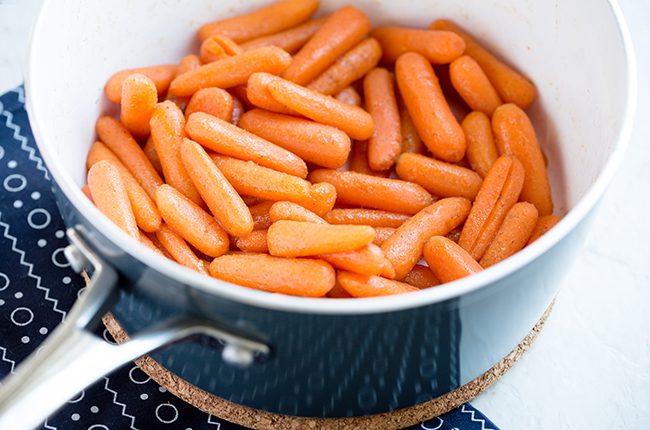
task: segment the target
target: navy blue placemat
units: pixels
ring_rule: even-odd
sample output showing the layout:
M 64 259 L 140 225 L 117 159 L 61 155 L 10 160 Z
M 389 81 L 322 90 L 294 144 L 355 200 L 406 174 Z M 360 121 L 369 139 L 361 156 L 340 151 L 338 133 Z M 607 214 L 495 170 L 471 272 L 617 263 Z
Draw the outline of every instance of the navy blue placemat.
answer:
M 69 266 L 63 254 L 67 241 L 64 233 L 65 229 L 50 189 L 50 178 L 34 142 L 24 107 L 24 90 L 20 87 L 0 97 L 0 379 L 13 372 L 18 364 L 30 354 L 63 319 L 84 286 L 84 282 Z M 233 430 L 242 428 L 201 411 L 177 398 L 153 381 L 132 363 L 102 379 L 68 402 L 62 409 L 43 424 L 42 429 L 84 429 L 91 430 L 138 429 Z M 468 403 L 451 412 L 411 428 L 426 430 L 498 430 L 494 424 Z M 112 343 L 110 335 L 104 330 L 100 335 Z

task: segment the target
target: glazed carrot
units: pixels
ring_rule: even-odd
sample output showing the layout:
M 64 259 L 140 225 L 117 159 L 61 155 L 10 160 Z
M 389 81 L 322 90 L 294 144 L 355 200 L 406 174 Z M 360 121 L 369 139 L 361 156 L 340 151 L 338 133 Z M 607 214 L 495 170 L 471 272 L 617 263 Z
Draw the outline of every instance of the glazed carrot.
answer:
M 110 162 L 110 161 L 102 160 L 94 164 L 90 169 L 87 176 L 88 184 L 93 201 L 96 207 L 115 224 L 126 233 L 135 239 L 139 239 L 140 234 L 126 189 L 118 169 Z
M 277 74 L 285 70 L 291 62 L 291 55 L 277 47 L 271 46 L 260 48 L 210 63 L 176 77 L 169 86 L 169 91 L 172 95 L 181 96 L 190 96 L 201 88 L 211 87 L 228 88 L 244 84 L 253 73 L 262 72 Z
M 241 117 L 245 111 L 244 107 L 241 102 L 237 98 L 233 97 L 233 106 L 232 117 L 230 122 L 234 125 L 238 125 L 238 123 Z
M 408 284 L 376 276 L 369 276 L 343 271 L 339 271 L 337 277 L 338 283 L 351 295 L 358 298 L 369 297 L 374 297 L 401 294 L 418 291 L 418 289 Z
M 522 249 L 526 244 L 536 226 L 538 216 L 538 212 L 533 204 L 526 202 L 521 202 L 515 204 L 508 212 L 504 220 L 490 245 L 479 262 L 482 267 L 487 268 L 509 257 Z
M 192 139 L 204 146 L 218 153 L 252 161 L 266 167 L 303 178 L 307 176 L 307 168 L 305 162 L 294 154 L 245 130 L 205 113 L 197 112 L 189 117 L 185 129 Z
M 326 95 L 333 95 L 338 93 L 357 80 L 362 78 L 377 65 L 381 57 L 381 48 L 378 42 L 374 38 L 369 38 L 359 43 L 349 51 L 340 57 L 328 68 L 306 87 Z
M 154 107 L 158 100 L 158 96 L 156 87 L 152 80 L 144 75 L 136 73 L 128 76 L 123 82 L 122 89 L 120 119 L 122 123 L 133 135 L 141 137 L 145 136 L 149 134 L 149 122 Z
M 387 69 L 377 68 L 366 74 L 363 83 L 366 109 L 373 118 L 374 126 L 373 133 L 368 142 L 368 163 L 371 169 L 377 171 L 390 169 L 397 159 L 402 149 L 402 139 L 399 112 L 395 95 L 393 78 Z
M 332 97 L 324 95 L 283 79 L 278 79 L 268 84 L 268 89 L 274 99 L 296 112 L 318 122 L 336 127 L 347 133 L 351 138 L 362 140 L 370 138 L 374 128 L 372 117 L 361 108 L 343 103 Z
M 121 103 L 123 81 L 129 76 L 136 73 L 144 75 L 153 81 L 157 89 L 158 95 L 161 96 L 166 92 L 171 82 L 174 78 L 177 68 L 174 63 L 169 65 L 163 65 L 129 69 L 115 73 L 107 82 L 104 89 L 105 94 L 110 101 L 114 103 Z
M 480 175 L 473 171 L 453 164 L 440 161 L 420 154 L 407 153 L 401 155 L 396 166 L 396 172 L 399 178 L 408 181 L 416 183 L 422 186 L 428 191 L 434 195 L 442 197 L 464 197 L 470 200 L 474 200 L 482 184 L 482 179 Z
M 146 234 L 140 231 L 139 242 L 154 252 L 166 258 L 171 258 L 171 257 L 157 240 L 155 235 L 150 233 Z
M 390 227 L 397 228 L 410 218 L 408 215 L 378 210 L 366 209 L 334 209 L 324 216 L 324 220 L 331 224 L 367 225 L 374 227 Z
M 387 259 L 392 263 L 396 273 L 396 279 L 402 279 L 408 274 L 421 258 L 423 247 L 427 240 L 433 236 L 444 235 L 465 221 L 470 211 L 471 205 L 469 200 L 462 198 L 445 198 L 425 208 L 403 224 L 381 246 Z
M 211 276 L 226 281 L 251 288 L 282 294 L 313 297 L 322 297 L 333 288 L 336 278 L 334 269 L 327 263 L 320 260 L 281 258 L 262 254 L 234 254 L 216 258 L 210 265 L 209 269 Z
M 204 274 L 208 273 L 206 265 L 204 261 L 197 257 L 185 240 L 171 229 L 165 224 L 162 224 L 160 228 L 156 233 L 156 237 L 160 243 L 173 259 L 180 264 L 191 269 Z
M 244 85 L 239 85 L 228 89 L 229 94 L 234 98 L 239 99 L 242 104 L 245 108 L 245 110 L 252 109 L 254 106 L 248 98 L 247 93 L 247 84 L 242 84 Z M 250 76 L 249 79 L 250 81 Z
M 473 58 L 481 67 L 496 90 L 504 101 L 510 103 L 514 103 L 524 109 L 528 107 L 536 99 L 536 90 L 533 84 L 525 77 L 498 59 L 484 48 L 469 35 L 453 22 L 446 20 L 437 20 L 431 26 L 432 29 L 452 31 L 462 37 L 466 46 L 465 53 Z
M 397 228 L 385 227 L 375 227 L 375 231 L 376 235 L 374 241 L 373 239 L 373 244 L 380 246 L 394 234 Z
M 450 64 L 449 71 L 451 82 L 458 93 L 471 109 L 475 111 L 480 111 L 490 116 L 494 111 L 502 102 L 498 94 L 477 62 L 471 56 L 465 55 L 455 60 Z
M 295 56 L 294 60 L 284 73 L 283 77 L 300 85 L 306 85 L 316 78 L 341 56 L 351 49 L 369 33 L 371 26 L 371 22 L 365 13 L 351 6 L 344 6 L 330 16 Z
M 254 223 L 249 210 L 239 195 L 214 163 L 206 152 L 199 144 L 188 139 L 184 139 L 180 147 L 180 156 L 186 171 L 205 202 L 212 213 L 228 233 L 234 236 L 245 236 L 253 231 Z
M 400 122 L 402 138 L 402 153 L 422 153 L 427 149 L 418 134 L 416 127 L 408 110 L 400 96 L 398 99 L 398 103 L 400 115 Z
M 212 159 L 239 194 L 261 198 L 266 200 L 283 201 L 290 201 L 298 204 L 314 212 L 320 216 L 331 210 L 336 200 L 336 189 L 330 184 L 317 184 L 313 185 L 309 182 L 296 176 L 291 175 L 267 168 L 256 164 L 213 154 Z
M 459 245 L 467 251 L 475 260 L 480 260 L 496 234 L 510 208 L 517 202 L 524 182 L 524 168 L 517 159 L 506 155 L 497 159 L 485 178 L 461 233 Z
M 297 204 L 286 201 L 280 201 L 273 204 L 269 210 L 269 215 L 272 222 L 276 222 L 282 220 L 300 221 L 323 224 L 328 224 L 325 220 L 313 212 Z
M 163 176 L 163 171 L 159 156 L 156 151 L 151 137 L 150 136 L 143 148 L 143 152 L 154 168 L 159 175 L 159 176 Z
M 377 209 L 406 214 L 414 214 L 432 203 L 432 198 L 428 192 L 419 185 L 395 179 L 382 178 L 358 173 L 333 170 L 319 169 L 310 173 L 309 178 L 312 182 L 329 182 L 336 188 L 337 196 L 337 203 L 347 205 Z
M 461 124 L 461 126 L 465 134 L 467 145 L 467 155 L 471 168 L 482 177 L 485 177 L 492 166 L 498 157 L 497 150 L 494 141 L 490 120 L 486 114 L 476 111 L 467 115 Z
M 81 187 L 81 190 L 86 197 L 94 204 L 90 190 L 87 184 L 85 184 L 85 185 Z
M 463 158 L 465 151 L 465 138 L 462 130 L 450 109 L 431 65 L 425 57 L 415 53 L 406 53 L 397 60 L 396 67 L 396 74 L 398 85 L 405 103 L 410 113 L 419 135 L 431 152 L 439 159 L 450 162 L 457 162 Z
M 275 99 L 271 94 L 268 87 L 269 84 L 279 79 L 278 77 L 268 73 L 255 73 L 249 77 L 246 89 L 246 95 L 251 104 L 255 106 L 269 111 L 286 114 L 299 115 Z
M 270 254 L 275 256 L 288 257 L 301 257 L 357 250 L 371 243 L 375 235 L 374 229 L 367 226 L 355 226 L 320 224 L 308 222 L 281 220 L 272 224 L 268 231 L 267 240 Z
M 175 78 L 183 74 L 192 70 L 196 69 L 201 66 L 201 60 L 197 55 L 191 54 L 183 57 L 180 62 L 176 71 Z M 186 106 L 189 99 L 188 97 L 178 97 L 168 93 L 166 98 L 173 101 L 181 109 L 185 109 Z
M 355 172 L 363 174 L 381 177 L 387 177 L 391 174 L 389 170 L 379 171 L 373 171 L 370 167 L 368 163 L 367 149 L 368 143 L 367 141 L 356 141 L 352 147 L 349 159 L 349 170 Z
M 268 253 L 267 230 L 256 230 L 246 235 L 234 238 L 233 240 L 236 247 L 245 252 Z
M 446 237 L 456 243 L 458 243 L 460 239 L 460 237 L 462 230 L 462 226 L 459 226 L 453 230 L 444 237 Z
M 229 243 L 228 234 L 218 225 L 217 220 L 171 186 L 164 184 L 159 187 L 156 193 L 156 202 L 163 219 L 167 225 L 184 239 L 205 255 L 215 257 L 222 255 L 228 251 Z
M 153 199 L 157 188 L 163 182 L 157 172 L 140 147 L 125 127 L 118 121 L 113 118 L 106 116 L 101 116 L 96 123 L 96 128 L 99 138 L 120 160 L 136 179 L 149 196 Z
M 338 282 L 336 282 L 333 288 L 327 293 L 327 297 L 333 299 L 345 299 L 354 298 L 348 293 L 342 288 Z
M 337 128 L 321 124 L 305 119 L 257 109 L 245 113 L 241 118 L 238 126 L 283 148 L 292 152 L 306 161 L 321 166 L 331 168 L 338 168 L 344 165 L 350 152 L 351 143 L 349 137 Z
M 201 43 L 200 50 L 200 61 L 204 64 L 241 54 L 243 51 L 233 40 L 225 36 L 217 34 L 206 39 Z
M 434 236 L 424 245 L 424 257 L 430 269 L 436 277 L 443 283 L 451 282 L 458 279 L 474 274 L 484 269 L 473 259 L 471 255 L 460 246 L 447 238 L 440 236 Z
M 515 156 L 523 165 L 526 174 L 520 199 L 534 204 L 538 210 L 540 215 L 550 215 L 553 211 L 553 205 L 550 187 L 544 159 L 533 126 L 525 112 L 515 104 L 507 104 L 499 107 L 495 112 L 492 119 L 492 126 L 497 147 L 500 153 Z
M 197 189 L 188 174 L 180 158 L 180 147 L 183 140 L 186 136 L 185 129 L 186 122 L 182 112 L 175 104 L 168 101 L 156 105 L 151 120 L 151 137 L 162 166 L 166 182 L 198 205 L 203 207 L 203 201 Z
M 248 206 L 254 222 L 254 230 L 264 230 L 269 228 L 272 223 L 270 216 L 270 209 L 275 202 L 273 201 L 261 201 L 263 202 Z
M 424 30 L 402 27 L 379 27 L 372 31 L 372 37 L 376 38 L 381 45 L 383 53 L 383 61 L 388 64 L 394 64 L 397 59 L 406 52 L 414 52 L 422 55 L 430 62 L 436 64 L 446 64 L 453 61 L 462 55 L 465 49 L 465 44 L 462 38 L 453 32 L 447 31 Z
M 317 257 L 332 265 L 334 268 L 364 275 L 373 276 L 373 275 L 380 276 L 381 275 L 390 278 L 394 277 L 394 270 L 379 247 L 373 244 L 372 244 L 358 250 L 320 255 Z
M 300 24 L 308 19 L 318 9 L 318 0 L 282 0 L 247 14 L 220 20 L 203 25 L 198 32 L 198 39 L 203 40 L 218 34 L 226 36 L 237 42 L 242 42 L 282 31 Z
M 402 281 L 419 289 L 424 289 L 432 287 L 440 284 L 440 282 L 433 273 L 429 267 L 417 264 L 404 278 Z
M 190 99 L 185 110 L 185 115 L 187 119 L 192 113 L 199 112 L 203 112 L 211 115 L 231 123 L 233 111 L 233 97 L 226 91 L 219 88 L 203 88 L 195 93 Z
M 558 223 L 561 219 L 560 217 L 553 215 L 548 215 L 544 216 L 540 216 L 534 229 L 528 241 L 527 245 L 529 245 L 538 239 L 545 234 Z
M 310 20 L 300 25 L 281 32 L 251 40 L 240 45 L 242 49 L 247 50 L 255 49 L 260 47 L 269 46 L 275 46 L 280 48 L 291 54 L 295 54 L 316 32 L 322 25 L 326 21 L 328 17 L 323 17 L 316 19 Z
M 113 166 L 118 170 L 130 201 L 137 225 L 146 232 L 155 232 L 160 227 L 161 221 L 160 215 L 152 199 L 151 199 L 133 176 L 112 151 L 111 151 L 102 143 L 98 141 L 92 145 L 87 157 L 87 165 L 88 169 L 98 162 L 103 160 L 110 161 Z
M 361 97 L 358 92 L 353 88 L 355 87 L 348 86 L 335 95 L 335 98 L 340 101 L 347 104 L 360 107 L 361 105 Z

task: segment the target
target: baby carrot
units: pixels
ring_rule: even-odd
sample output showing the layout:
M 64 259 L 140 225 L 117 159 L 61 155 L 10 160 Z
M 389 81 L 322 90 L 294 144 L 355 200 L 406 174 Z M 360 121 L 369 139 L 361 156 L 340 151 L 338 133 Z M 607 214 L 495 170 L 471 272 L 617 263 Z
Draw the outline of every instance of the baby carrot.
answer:
M 446 237 L 456 243 L 460 242 L 459 241 L 462 230 L 462 226 L 461 226 L 454 229 L 453 230 L 444 237 Z
M 144 75 L 136 73 L 128 76 L 123 82 L 122 89 L 120 119 L 123 125 L 134 135 L 141 137 L 145 136 L 149 134 L 149 122 L 154 107 L 158 100 L 157 90 L 153 81 Z
M 400 122 L 402 138 L 402 153 L 423 153 L 426 149 L 424 144 L 418 134 L 416 127 L 410 114 L 401 97 L 400 96 L 398 105 L 400 114 Z
M 269 111 L 286 114 L 299 115 L 288 108 L 273 97 L 270 92 L 268 86 L 271 83 L 281 78 L 268 73 L 253 73 L 249 79 L 246 88 L 246 95 L 251 104 L 255 106 Z
M 434 195 L 442 197 L 464 197 L 470 200 L 474 200 L 482 184 L 482 179 L 480 175 L 473 171 L 453 164 L 440 161 L 420 154 L 407 153 L 401 155 L 396 166 L 396 172 L 399 178 L 408 181 L 416 183 L 422 186 L 428 191 Z
M 291 55 L 277 47 L 271 46 L 248 51 L 241 54 L 206 64 L 194 70 L 185 73 L 175 78 L 169 86 L 169 92 L 176 96 L 190 96 L 200 89 L 208 87 L 230 88 L 239 85 L 245 84 L 253 73 L 262 72 L 277 74 L 285 70 L 291 62 Z
M 93 202 L 98 209 L 122 230 L 135 239 L 139 239 L 140 234 L 126 189 L 118 169 L 109 161 L 102 160 L 94 164 L 89 170 L 87 178 L 89 187 Z
M 204 64 L 240 54 L 244 51 L 231 39 L 222 35 L 215 35 L 206 39 L 201 43 L 200 50 L 200 61 Z
M 367 149 L 368 145 L 368 141 L 356 141 L 352 147 L 349 159 L 349 170 L 355 172 L 363 174 L 381 177 L 387 177 L 391 174 L 389 170 L 379 171 L 373 171 L 370 167 L 368 163 Z
M 342 288 L 338 282 L 336 282 L 333 288 L 327 293 L 327 297 L 333 299 L 345 299 L 354 298 Z
M 390 227 L 397 228 L 410 218 L 408 215 L 378 210 L 366 209 L 334 209 L 324 216 L 324 220 L 331 224 L 367 225 L 374 227 Z
M 215 35 L 224 35 L 238 42 L 242 42 L 282 31 L 300 24 L 308 19 L 318 9 L 318 0 L 282 0 L 247 14 L 220 20 L 203 25 L 198 32 L 198 39 L 203 40 Z
M 523 166 L 517 159 L 506 155 L 497 159 L 485 178 L 461 233 L 459 245 L 467 251 L 475 260 L 480 260 L 496 234 L 510 208 L 517 202 L 523 185 L 525 175 Z
M 338 93 L 357 80 L 362 78 L 377 65 L 381 57 L 381 48 L 378 42 L 372 37 L 361 42 L 349 51 L 336 60 L 332 65 L 319 76 L 310 83 L 307 87 L 326 95 L 333 95 Z
M 369 33 L 371 26 L 371 22 L 365 13 L 351 6 L 344 6 L 330 16 L 295 56 L 294 60 L 284 73 L 283 77 L 300 85 L 306 85 L 316 78 L 341 56 L 351 49 Z
M 328 168 L 338 168 L 344 165 L 348 157 L 351 145 L 349 137 L 337 128 L 313 122 L 309 120 L 258 109 L 254 109 L 245 113 L 241 118 L 238 126 L 283 148 L 292 152 L 306 161 Z
M 161 162 L 166 182 L 198 205 L 203 207 L 203 200 L 184 167 L 180 157 L 180 147 L 183 140 L 186 136 L 185 129 L 186 122 L 182 112 L 175 104 L 170 101 L 166 101 L 156 105 L 150 122 L 152 140 Z
M 322 297 L 335 286 L 336 277 L 334 269 L 327 263 L 320 260 L 284 258 L 275 257 L 263 254 L 235 254 L 222 256 L 213 260 L 209 268 L 210 274 L 214 277 L 229 282 L 247 287 L 274 293 L 313 297 Z
M 300 221 L 313 223 L 328 224 L 325 220 L 313 212 L 297 204 L 286 201 L 280 201 L 273 204 L 269 210 L 269 215 L 272 222 L 276 222 L 282 220 Z
M 114 103 L 121 103 L 123 81 L 129 76 L 136 73 L 144 75 L 153 81 L 156 87 L 159 96 L 164 95 L 175 76 L 177 68 L 176 64 L 171 64 L 130 69 L 121 71 L 114 74 L 107 82 L 104 89 L 105 94 L 110 101 Z
M 234 243 L 236 247 L 245 252 L 268 253 L 267 230 L 255 230 L 248 234 L 238 237 L 233 238 Z
M 521 199 L 534 204 L 538 210 L 540 215 L 550 215 L 553 211 L 553 205 L 550 187 L 544 159 L 533 126 L 525 112 L 515 104 L 506 104 L 499 107 L 495 112 L 492 119 L 492 126 L 494 133 L 497 147 L 500 153 L 515 156 L 523 165 L 525 172 L 524 185 L 521 194 Z
M 482 267 L 487 268 L 509 257 L 523 248 L 526 244 L 536 225 L 538 217 L 538 212 L 533 204 L 525 202 L 521 202 L 515 204 L 508 212 L 492 242 L 479 262 Z
M 437 278 L 443 283 L 451 282 L 458 279 L 465 277 L 483 270 L 481 266 L 473 259 L 471 255 L 460 246 L 454 242 L 442 236 L 434 236 L 424 245 L 424 258 L 433 274 Z
M 340 101 L 347 104 L 360 107 L 361 105 L 361 98 L 358 92 L 353 88 L 355 87 L 348 86 L 336 94 L 335 98 Z
M 155 235 L 150 233 L 145 235 L 143 232 L 140 232 L 139 241 L 140 243 L 148 248 L 154 252 L 166 258 L 172 258 L 166 251 L 159 242 Z
M 529 245 L 538 239 L 545 234 L 552 228 L 560 221 L 560 217 L 553 215 L 548 215 L 544 216 L 540 216 L 534 229 L 528 241 L 527 245 Z
M 402 141 L 399 112 L 395 95 L 393 78 L 387 69 L 377 68 L 366 74 L 363 83 L 366 109 L 373 118 L 374 126 L 373 133 L 368 142 L 368 163 L 371 169 L 376 171 L 387 170 L 394 164 L 402 150 Z
M 162 246 L 173 259 L 180 264 L 191 269 L 204 274 L 208 274 L 207 268 L 205 262 L 196 256 L 194 252 L 181 236 L 180 236 L 165 224 L 162 224 L 160 228 L 156 233 L 156 237 Z
M 83 185 L 85 186 L 82 186 L 81 190 L 88 199 L 94 204 L 90 190 L 87 184 Z
M 294 154 L 272 143 L 249 132 L 215 117 L 201 112 L 191 114 L 187 122 L 186 129 L 191 138 L 206 147 L 221 154 L 232 156 L 240 159 L 252 161 L 266 167 L 282 172 L 304 178 L 307 174 L 307 168 L 305 162 Z
M 312 182 L 329 182 L 336 188 L 337 196 L 337 202 L 340 204 L 377 209 L 406 214 L 414 214 L 432 203 L 432 196 L 423 188 L 416 184 L 395 179 L 383 178 L 352 172 L 333 170 L 319 169 L 310 173 L 309 178 Z
M 360 108 L 343 103 L 332 97 L 324 95 L 283 79 L 278 78 L 268 84 L 268 89 L 274 99 L 296 112 L 317 122 L 336 127 L 347 133 L 351 138 L 362 140 L 370 138 L 372 134 L 374 126 L 372 118 L 367 112 Z
M 496 90 L 504 101 L 508 103 L 514 103 L 524 109 L 528 107 L 536 99 L 536 90 L 533 84 L 525 77 L 498 59 L 484 48 L 469 35 L 453 22 L 446 20 L 437 20 L 431 26 L 432 29 L 452 31 L 462 37 L 466 46 L 465 53 L 473 58 L 481 67 Z
M 214 163 L 206 152 L 199 144 L 188 139 L 184 139 L 180 147 L 180 156 L 186 171 L 205 202 L 212 213 L 228 233 L 234 236 L 245 236 L 253 231 L 254 223 L 249 210 L 239 195 Z
M 232 125 L 238 125 L 238 123 L 245 110 L 243 105 L 239 100 L 238 98 L 234 97 L 233 98 L 233 104 L 232 117 L 230 121 Z
M 381 246 L 387 259 L 392 263 L 396 273 L 396 279 L 402 279 L 408 274 L 421 258 L 423 247 L 426 241 L 433 236 L 445 235 L 465 221 L 470 211 L 471 205 L 469 200 L 462 198 L 445 198 L 425 208 L 403 224 Z
M 254 222 L 254 230 L 261 230 L 268 229 L 272 223 L 270 216 L 270 209 L 275 202 L 273 201 L 263 201 L 260 203 L 248 206 Z
M 183 57 L 180 62 L 176 71 L 174 78 L 178 77 L 182 74 L 190 71 L 196 69 L 201 66 L 201 61 L 197 55 L 191 54 Z M 177 97 L 167 93 L 167 100 L 172 100 L 180 109 L 184 109 L 188 101 L 188 97 Z
M 358 250 L 319 255 L 318 257 L 332 265 L 334 268 L 364 275 L 373 276 L 373 275 L 380 276 L 381 275 L 390 278 L 394 277 L 394 270 L 379 247 L 373 244 L 372 244 Z
M 453 32 L 447 31 L 424 30 L 402 27 L 379 27 L 372 31 L 372 37 L 376 38 L 381 45 L 383 53 L 383 61 L 388 64 L 394 64 L 397 59 L 406 52 L 414 52 L 422 55 L 430 62 L 436 64 L 446 64 L 453 61 L 462 55 L 465 49 L 465 44 L 462 38 Z
M 431 269 L 426 266 L 417 264 L 404 278 L 402 281 L 419 289 L 424 289 L 432 287 L 440 284 L 440 281 L 436 278 Z
M 471 168 L 478 173 L 481 177 L 485 177 L 492 166 L 498 157 L 497 150 L 494 141 L 490 120 L 487 115 L 482 112 L 475 111 L 468 114 L 462 122 L 461 126 L 465 134 L 467 145 L 467 155 Z
M 215 257 L 222 255 L 228 251 L 229 245 L 228 234 L 218 225 L 217 220 L 171 186 L 164 184 L 159 187 L 156 193 L 156 202 L 163 219 L 167 225 L 184 239 L 205 255 Z
M 226 91 L 219 88 L 210 87 L 198 90 L 190 99 L 185 110 L 185 115 L 187 119 L 192 113 L 199 112 L 203 112 L 211 115 L 228 122 L 231 122 L 233 110 L 233 97 Z
M 96 128 L 99 138 L 120 160 L 136 179 L 149 196 L 153 199 L 157 188 L 163 182 L 159 175 L 142 150 L 126 128 L 118 121 L 113 118 L 106 116 L 101 116 L 96 123 Z
M 270 35 L 257 38 L 241 44 L 241 49 L 248 50 L 266 46 L 276 46 L 291 54 L 295 54 L 316 32 L 322 25 L 326 21 L 328 17 L 317 18 L 310 20 L 300 25 L 281 32 Z
M 458 93 L 471 109 L 475 111 L 480 111 L 491 116 L 494 111 L 502 102 L 498 94 L 477 62 L 471 56 L 465 55 L 453 61 L 450 65 L 449 71 L 452 84 Z
M 420 136 L 431 152 L 439 159 L 450 162 L 457 162 L 463 158 L 465 151 L 465 138 L 461 128 L 450 109 L 431 65 L 425 57 L 415 53 L 406 53 L 397 59 L 396 68 L 396 77 L 402 96 Z
M 384 296 L 400 294 L 418 291 L 418 289 L 408 284 L 376 276 L 368 276 L 339 270 L 337 278 L 338 283 L 351 295 L 358 298 Z
M 143 148 L 143 152 L 154 168 L 159 175 L 159 176 L 163 176 L 163 172 L 161 163 L 152 140 L 150 136 Z
M 272 224 L 268 231 L 267 239 L 270 254 L 275 256 L 288 257 L 301 257 L 356 250 L 368 245 L 374 240 L 375 233 L 373 228 L 366 226 L 355 226 L 320 224 L 308 222 L 281 220 Z
M 387 227 L 375 227 L 375 231 L 376 235 L 374 241 L 373 239 L 373 244 L 380 246 L 394 234 L 397 228 Z

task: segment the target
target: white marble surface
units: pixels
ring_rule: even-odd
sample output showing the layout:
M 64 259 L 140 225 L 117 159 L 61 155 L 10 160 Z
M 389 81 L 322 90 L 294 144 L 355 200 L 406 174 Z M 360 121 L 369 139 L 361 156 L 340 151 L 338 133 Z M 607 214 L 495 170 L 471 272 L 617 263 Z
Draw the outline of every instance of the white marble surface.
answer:
M 650 176 L 650 85 L 647 78 L 650 74 L 650 2 L 643 0 L 621 0 L 636 47 L 639 69 L 639 107 L 632 142 L 621 168 L 605 198 L 585 248 L 568 275 L 554 310 L 544 329 L 531 349 L 511 371 L 473 403 L 504 430 L 515 429 L 650 429 L 650 246 L 650 224 L 647 220 Z M 41 0 L 0 0 L 0 94 L 20 83 L 24 68 L 29 28 Z

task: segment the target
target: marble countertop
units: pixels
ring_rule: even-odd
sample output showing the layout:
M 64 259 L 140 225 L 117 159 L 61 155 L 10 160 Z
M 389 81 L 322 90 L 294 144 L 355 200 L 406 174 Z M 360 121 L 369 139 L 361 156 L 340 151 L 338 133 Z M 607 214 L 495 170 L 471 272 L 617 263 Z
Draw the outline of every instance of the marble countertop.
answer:
M 650 121 L 646 120 L 650 115 L 650 32 L 650 2 L 637 0 L 620 0 L 635 44 L 639 69 L 639 103 L 636 123 L 631 143 L 620 170 L 606 195 L 585 247 L 568 274 L 553 311 L 545 327 L 532 347 L 518 364 L 473 403 L 503 429 L 635 429 L 650 428 L 650 254 L 650 224 L 647 220 L 649 206 L 647 197 L 650 189 Z M 0 94 L 22 82 L 29 28 L 42 0 L 2 0 L 0 6 Z

